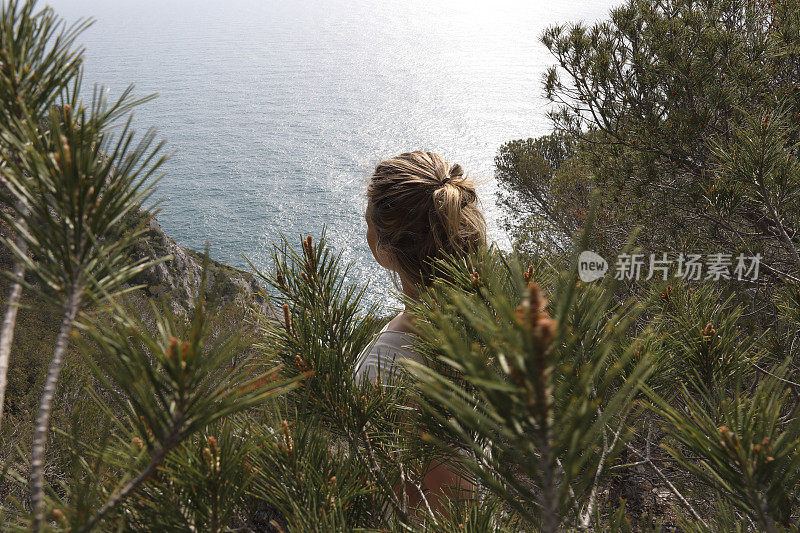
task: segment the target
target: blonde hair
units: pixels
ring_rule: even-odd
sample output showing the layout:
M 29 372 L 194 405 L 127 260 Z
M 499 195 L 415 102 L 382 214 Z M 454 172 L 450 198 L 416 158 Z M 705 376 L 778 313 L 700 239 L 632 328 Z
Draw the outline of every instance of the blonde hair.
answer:
M 377 235 L 377 246 L 391 254 L 399 274 L 418 284 L 429 285 L 434 273 L 430 259 L 451 255 L 464 255 L 485 245 L 486 241 L 485 219 L 477 206 L 477 196 L 473 182 L 467 177 L 459 164 L 450 164 L 435 152 L 415 151 L 402 154 L 379 163 L 371 177 L 367 190 L 368 212 Z

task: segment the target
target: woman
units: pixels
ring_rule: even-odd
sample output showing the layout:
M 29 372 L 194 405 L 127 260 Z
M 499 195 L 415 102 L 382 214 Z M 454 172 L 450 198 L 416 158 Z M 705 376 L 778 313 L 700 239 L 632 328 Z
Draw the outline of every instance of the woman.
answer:
M 367 241 L 377 262 L 398 277 L 404 295 L 412 300 L 418 298 L 419 287 L 429 285 L 433 278 L 432 258 L 469 253 L 485 245 L 486 234 L 484 217 L 477 206 L 477 197 L 474 185 L 465 175 L 461 165 L 449 163 L 433 152 L 414 151 L 388 159 L 379 164 L 369 181 L 365 216 L 367 224 Z M 402 358 L 421 359 L 413 348 L 413 318 L 404 310 L 390 321 L 361 356 L 357 370 L 357 380 L 366 376 L 374 382 L 379 371 L 389 370 L 395 361 Z M 469 481 L 459 477 L 444 464 L 434 464 L 426 471 L 422 485 L 427 501 L 434 510 L 444 511 L 445 496 L 451 497 L 460 491 L 473 489 Z M 413 490 L 408 490 L 409 502 L 415 506 L 422 498 Z

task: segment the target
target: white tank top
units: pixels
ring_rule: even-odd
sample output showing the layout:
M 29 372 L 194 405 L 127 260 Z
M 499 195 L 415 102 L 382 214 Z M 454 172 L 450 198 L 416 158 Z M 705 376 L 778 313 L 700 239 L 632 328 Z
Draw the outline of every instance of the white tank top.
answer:
M 375 335 L 372 341 L 361 353 L 357 362 L 355 375 L 357 384 L 365 374 L 371 382 L 375 382 L 379 371 L 383 379 L 389 372 L 397 373 L 401 367 L 398 360 L 402 358 L 409 358 L 416 361 L 422 362 L 422 357 L 413 349 L 414 341 L 414 336 L 409 333 L 392 330 L 388 330 L 388 323 L 382 330 Z

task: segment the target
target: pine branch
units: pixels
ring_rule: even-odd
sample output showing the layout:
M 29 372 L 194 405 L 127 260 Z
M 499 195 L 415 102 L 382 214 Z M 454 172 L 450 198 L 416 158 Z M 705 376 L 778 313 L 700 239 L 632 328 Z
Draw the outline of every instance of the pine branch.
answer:
M 14 281 L 11 286 L 6 304 L 6 309 L 0 329 L 0 428 L 2 428 L 2 421 L 4 410 L 4 404 L 11 347 L 13 342 L 16 317 L 22 292 L 22 285 L 20 281 Z M 18 279 L 23 279 L 25 271 L 25 265 L 20 261 L 14 261 L 13 276 Z M 27 253 L 27 244 L 21 236 L 17 236 L 16 246 L 23 254 Z M 24 205 L 17 208 L 24 210 Z M 20 221 L 21 226 L 24 221 Z
M 30 477 L 31 505 L 34 519 L 31 528 L 36 533 L 40 532 L 44 516 L 44 471 L 45 449 L 48 437 L 49 423 L 53 399 L 55 395 L 58 378 L 63 364 L 63 359 L 74 320 L 79 309 L 82 292 L 80 287 L 73 287 L 69 294 L 56 341 L 55 348 L 47 375 L 44 390 L 36 417 L 32 450 L 31 455 L 31 473 Z
M 176 419 L 170 432 L 161 444 L 159 444 L 152 455 L 148 464 L 133 478 L 124 485 L 121 489 L 117 491 L 80 527 L 75 531 L 83 531 L 88 532 L 101 522 L 108 513 L 115 508 L 134 492 L 156 469 L 163 461 L 167 455 L 179 442 L 179 431 L 183 422 L 182 417 Z
M 382 487 L 385 496 L 388 496 L 388 500 L 402 522 L 405 523 L 408 521 L 408 515 L 406 510 L 400 501 L 383 473 L 375 456 L 369 437 L 366 433 L 366 431 L 363 427 L 359 435 L 360 439 L 366 452 L 367 463 L 369 467 L 369 470 L 373 477 Z

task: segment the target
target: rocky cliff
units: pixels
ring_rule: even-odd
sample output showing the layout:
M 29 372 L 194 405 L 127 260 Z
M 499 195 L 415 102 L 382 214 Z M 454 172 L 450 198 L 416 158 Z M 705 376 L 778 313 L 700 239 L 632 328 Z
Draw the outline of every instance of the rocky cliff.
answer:
M 129 253 L 132 261 L 141 259 L 152 260 L 171 255 L 171 259 L 155 265 L 132 279 L 128 285 L 142 285 L 144 297 L 168 305 L 173 311 L 183 314 L 192 308 L 201 283 L 203 259 L 202 254 L 179 245 L 163 231 L 156 218 L 144 209 L 140 208 L 128 215 L 119 226 L 118 235 L 131 230 L 136 224 L 146 224 L 146 231 Z M 218 308 L 231 303 L 256 306 L 266 311 L 266 303 L 261 293 L 262 288 L 254 275 L 209 259 L 206 297 L 211 307 Z M 0 268 L 9 272 L 12 268 L 12 259 L 10 251 L 3 246 L 0 250 Z M 0 233 L 10 231 L 4 224 L 0 224 Z M 0 298 L 5 299 L 5 292 Z
M 147 295 L 161 301 L 165 301 L 176 311 L 185 311 L 191 308 L 201 283 L 203 258 L 202 254 L 179 245 L 163 231 L 156 218 L 142 209 L 133 215 L 128 223 L 142 222 L 148 217 L 146 232 L 137 244 L 133 252 L 135 259 L 153 260 L 165 256 L 173 256 L 170 260 L 157 264 L 133 279 L 131 283 L 135 285 L 143 285 Z M 244 304 L 253 303 L 265 310 L 265 300 L 261 294 L 262 288 L 253 274 L 229 266 L 209 259 L 206 295 L 209 302 L 217 306 L 233 302 Z

